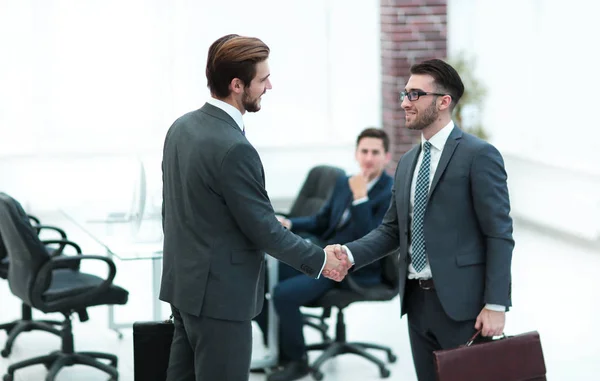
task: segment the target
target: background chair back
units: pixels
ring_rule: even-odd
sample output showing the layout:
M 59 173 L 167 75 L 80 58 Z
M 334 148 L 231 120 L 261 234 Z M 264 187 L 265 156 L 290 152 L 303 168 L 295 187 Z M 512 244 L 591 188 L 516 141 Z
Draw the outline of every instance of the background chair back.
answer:
M 345 172 L 340 168 L 326 165 L 319 165 L 311 169 L 297 197 L 288 214 L 289 217 L 309 216 L 317 213 L 323 205 L 330 197 L 337 179 L 341 176 L 345 176 Z
M 31 297 L 38 272 L 43 265 L 50 260 L 50 256 L 39 239 L 37 233 L 30 223 L 29 217 L 18 202 L 5 193 L 0 193 L 0 235 L 10 260 L 10 264 L 8 272 L 8 279 L 11 292 L 29 305 L 34 305 Z M 51 276 L 47 276 L 46 279 L 37 279 L 42 289 L 47 289 L 51 281 Z

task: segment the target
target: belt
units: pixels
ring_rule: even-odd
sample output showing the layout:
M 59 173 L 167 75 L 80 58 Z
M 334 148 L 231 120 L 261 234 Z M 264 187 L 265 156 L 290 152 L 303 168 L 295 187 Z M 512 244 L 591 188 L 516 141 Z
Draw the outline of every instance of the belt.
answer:
M 411 281 L 420 288 L 424 290 L 435 290 L 435 286 L 433 280 L 431 279 L 410 279 L 410 281 Z

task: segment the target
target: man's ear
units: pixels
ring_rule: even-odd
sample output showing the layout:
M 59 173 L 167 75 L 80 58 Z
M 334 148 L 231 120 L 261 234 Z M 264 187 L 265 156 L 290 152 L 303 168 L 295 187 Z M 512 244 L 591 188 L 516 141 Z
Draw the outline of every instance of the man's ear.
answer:
M 441 96 L 441 101 L 439 105 L 440 112 L 442 110 L 444 110 L 449 109 L 451 106 L 452 100 L 451 96 L 443 96 L 442 98 Z
M 387 152 L 385 155 L 385 163 L 386 165 L 391 161 L 392 157 L 392 156 L 391 152 Z
M 240 94 L 243 93 L 244 89 L 244 85 L 243 81 L 238 78 L 233 78 L 229 86 L 230 93 Z

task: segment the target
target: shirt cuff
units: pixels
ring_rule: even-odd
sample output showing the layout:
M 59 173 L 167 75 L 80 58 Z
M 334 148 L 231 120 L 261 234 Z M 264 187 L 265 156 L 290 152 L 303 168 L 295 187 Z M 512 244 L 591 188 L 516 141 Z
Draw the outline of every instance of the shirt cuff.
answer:
M 354 258 L 351 252 L 347 246 L 345 245 L 343 245 L 343 247 L 345 250 L 347 254 L 349 260 L 352 264 L 353 266 L 355 263 Z
M 324 249 L 324 262 L 321 269 L 316 278 L 317 279 L 319 279 L 322 273 L 327 262 L 327 253 Z
M 501 305 L 493 304 L 487 304 L 486 303 L 485 308 L 492 311 L 503 312 L 507 311 L 506 310 L 506 307 Z
M 368 201 L 370 197 L 366 196 L 359 199 L 353 201 L 352 204 L 354 206 L 355 206 Z

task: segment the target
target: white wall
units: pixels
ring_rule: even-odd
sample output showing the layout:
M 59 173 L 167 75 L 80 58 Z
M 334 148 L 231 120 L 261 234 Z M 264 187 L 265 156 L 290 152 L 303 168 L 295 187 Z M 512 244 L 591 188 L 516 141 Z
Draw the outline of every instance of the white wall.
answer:
M 450 55 L 463 51 L 475 58 L 477 75 L 487 87 L 488 92 L 483 113 L 483 124 L 491 136 L 491 140 L 505 156 L 513 207 L 513 214 L 537 223 L 591 240 L 600 240 L 600 161 L 596 151 L 600 136 L 600 123 L 595 115 L 600 79 L 596 74 L 596 59 L 600 50 L 597 40 L 597 27 L 600 4 L 583 0 L 564 1 L 552 0 L 510 0 L 499 2 L 480 0 L 449 0 L 448 31 Z
M 149 172 L 156 172 L 165 132 L 175 118 L 202 105 L 208 96 L 204 71 L 208 47 L 216 38 L 229 33 L 257 36 L 271 47 L 270 63 L 274 88 L 264 96 L 262 111 L 245 116 L 248 137 L 261 153 L 267 173 L 268 190 L 273 198 L 294 197 L 310 166 L 328 162 L 354 170 L 353 150 L 355 137 L 365 126 L 380 125 L 380 101 L 379 8 L 378 1 L 307 0 L 281 1 L 276 0 L 215 2 L 191 0 L 94 1 L 90 0 L 0 0 L 0 45 L 3 57 L 0 64 L 0 173 L 2 188 L 26 197 L 33 208 L 50 208 L 66 199 L 48 195 L 61 192 L 41 189 L 36 177 L 48 167 L 59 173 L 68 161 L 112 160 L 116 157 L 142 156 L 150 158 Z M 59 186 L 74 186 L 66 175 Z

